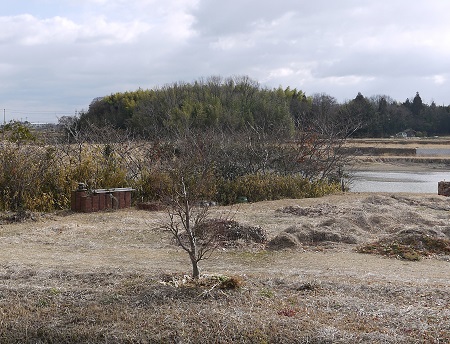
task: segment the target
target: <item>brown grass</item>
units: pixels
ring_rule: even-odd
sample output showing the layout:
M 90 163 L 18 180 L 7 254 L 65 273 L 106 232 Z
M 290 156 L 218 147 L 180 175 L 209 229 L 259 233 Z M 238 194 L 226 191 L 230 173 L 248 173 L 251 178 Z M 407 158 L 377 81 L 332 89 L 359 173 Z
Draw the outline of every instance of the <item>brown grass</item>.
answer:
M 440 239 L 450 238 L 448 199 L 431 195 L 347 194 L 323 197 L 319 199 L 287 200 L 241 205 L 237 208 L 214 207 L 211 214 L 218 218 L 230 218 L 243 226 L 261 227 L 267 234 L 269 241 L 284 233 L 295 236 L 297 243 L 294 249 L 266 250 L 259 246 L 222 248 L 200 266 L 205 276 L 197 282 L 189 279 L 190 268 L 188 258 L 159 227 L 166 218 L 166 213 L 134 210 L 88 214 L 57 214 L 33 217 L 24 223 L 0 224 L 0 343 L 230 343 L 450 343 L 450 265 L 447 253 L 439 252 L 418 261 L 409 261 L 356 253 L 358 246 L 398 237 L 404 231 L 424 233 Z M 344 237 L 352 234 L 357 243 L 353 244 L 337 240 L 333 233 Z
M 450 255 L 450 240 L 441 233 L 431 230 L 405 230 L 372 243 L 365 244 L 358 248 L 358 252 L 363 253 L 378 254 L 390 257 L 397 257 L 402 259 L 415 261 L 428 256 L 436 254 L 441 255 Z M 438 237 L 440 233 L 442 237 Z

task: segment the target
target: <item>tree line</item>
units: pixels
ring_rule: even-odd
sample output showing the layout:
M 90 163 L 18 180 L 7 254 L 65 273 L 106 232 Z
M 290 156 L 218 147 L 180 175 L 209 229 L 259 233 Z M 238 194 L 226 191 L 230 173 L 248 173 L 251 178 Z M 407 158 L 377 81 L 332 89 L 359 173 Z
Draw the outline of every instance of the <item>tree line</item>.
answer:
M 351 159 L 343 146 L 348 138 L 354 136 L 388 136 L 409 128 L 420 134 L 442 135 L 450 132 L 448 107 L 424 104 L 417 93 L 413 100 L 399 103 L 383 96 L 367 98 L 359 94 L 352 100 L 340 105 L 334 97 L 324 94 L 307 95 L 296 89 L 284 88 L 266 89 L 247 76 L 230 78 L 212 77 L 191 83 L 176 83 L 158 88 L 113 94 L 93 101 L 88 110 L 75 117 L 61 117 L 58 132 L 42 136 L 33 133 L 25 124 L 13 122 L 1 127 L 0 174 L 0 210 L 41 210 L 64 209 L 70 204 L 70 191 L 83 181 L 90 189 L 129 186 L 135 189 L 136 200 L 165 201 L 168 195 L 179 195 L 181 183 L 195 200 L 212 200 L 222 204 L 234 203 L 243 195 L 250 201 L 284 198 L 314 197 L 345 188 L 342 183 Z
M 385 95 L 373 96 L 369 98 L 358 93 L 354 99 L 339 104 L 336 98 L 326 94 L 307 95 L 300 90 L 280 87 L 272 89 L 264 88 L 256 81 L 246 76 L 228 78 L 211 77 L 190 83 L 179 82 L 152 89 L 121 92 L 95 99 L 90 105 L 88 110 L 81 112 L 76 124 L 80 127 L 92 124 L 100 126 L 111 125 L 116 128 L 129 130 L 147 138 L 162 138 L 191 129 L 213 129 L 225 132 L 233 132 L 245 130 L 251 127 L 257 128 L 266 134 L 288 137 L 298 130 L 307 131 L 312 127 L 325 122 L 353 124 L 355 130 L 351 134 L 355 137 L 388 137 L 408 129 L 416 132 L 418 136 L 445 135 L 450 134 L 450 106 L 437 105 L 433 102 L 429 105 L 423 102 L 418 91 L 412 100 L 408 99 L 401 103 Z

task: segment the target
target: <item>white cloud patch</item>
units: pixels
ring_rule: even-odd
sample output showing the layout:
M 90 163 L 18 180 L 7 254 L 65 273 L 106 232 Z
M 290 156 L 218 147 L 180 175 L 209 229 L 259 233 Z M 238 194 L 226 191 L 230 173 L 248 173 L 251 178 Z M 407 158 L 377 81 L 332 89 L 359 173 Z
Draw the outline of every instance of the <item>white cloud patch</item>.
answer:
M 444 75 L 434 75 L 432 78 L 433 82 L 438 85 L 442 85 L 446 83 L 447 81 L 447 77 Z
M 291 76 L 295 73 L 293 69 L 289 68 L 281 68 L 273 70 L 272 70 L 269 75 L 269 80 L 272 79 L 276 79 L 280 77 L 284 77 Z
M 348 76 L 338 77 L 331 77 L 325 78 L 325 81 L 338 86 L 352 86 L 373 81 L 376 78 L 372 77 L 365 77 L 354 75 L 346 75 Z
M 0 34 L 0 41 L 5 43 L 29 46 L 48 45 L 62 44 L 63 45 L 86 41 L 109 44 L 116 44 L 129 43 L 136 39 L 142 34 L 150 30 L 150 25 L 138 22 L 128 22 L 122 23 L 109 21 L 105 18 L 101 16 L 91 19 L 87 24 L 76 23 L 67 18 L 57 17 L 46 19 L 39 19 L 27 14 L 13 17 L 0 17 L 0 25 L 9 29 L 2 30 Z

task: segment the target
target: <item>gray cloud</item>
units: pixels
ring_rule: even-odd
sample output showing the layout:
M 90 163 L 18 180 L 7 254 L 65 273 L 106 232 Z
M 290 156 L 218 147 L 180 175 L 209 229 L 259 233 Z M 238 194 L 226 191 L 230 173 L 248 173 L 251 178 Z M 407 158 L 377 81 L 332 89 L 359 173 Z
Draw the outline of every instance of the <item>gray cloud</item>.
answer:
M 62 2 L 54 0 L 36 0 L 34 8 L 19 4 L 11 5 L 0 4 L 0 25 L 4 28 L 0 33 L 1 54 L 0 59 L 0 108 L 11 109 L 11 113 L 22 113 L 41 121 L 55 120 L 55 113 L 70 113 L 87 107 L 92 98 L 116 92 L 158 86 L 177 81 L 191 81 L 212 75 L 247 75 L 268 87 L 296 87 L 310 94 L 324 92 L 336 97 L 339 101 L 354 98 L 359 91 L 368 96 L 384 93 L 401 102 L 419 91 L 424 101 L 450 104 L 450 95 L 447 91 L 450 74 L 450 23 L 445 16 L 450 11 L 450 3 L 443 0 L 416 1 L 412 3 L 405 0 L 355 1 L 313 1 L 281 0 L 277 2 L 246 0 L 222 2 L 207 0 L 143 0 L 131 2 L 120 0 L 85 0 Z

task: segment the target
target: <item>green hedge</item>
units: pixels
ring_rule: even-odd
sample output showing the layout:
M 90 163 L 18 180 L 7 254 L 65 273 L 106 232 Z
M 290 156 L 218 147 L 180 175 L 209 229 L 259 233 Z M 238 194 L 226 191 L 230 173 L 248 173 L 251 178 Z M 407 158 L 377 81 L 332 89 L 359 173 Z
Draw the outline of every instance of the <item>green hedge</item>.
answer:
M 291 198 L 295 199 L 311 197 L 318 197 L 339 191 L 340 187 L 338 183 L 330 183 L 319 181 L 315 182 L 311 182 L 299 175 L 290 175 L 284 176 L 273 174 L 267 174 L 263 175 L 257 174 L 255 175 L 247 175 L 239 177 L 233 180 L 224 180 L 219 183 L 218 191 L 216 200 L 222 204 L 232 204 L 237 202 L 241 198 L 245 198 L 250 202 L 255 202 L 267 200 L 274 200 L 286 198 Z

